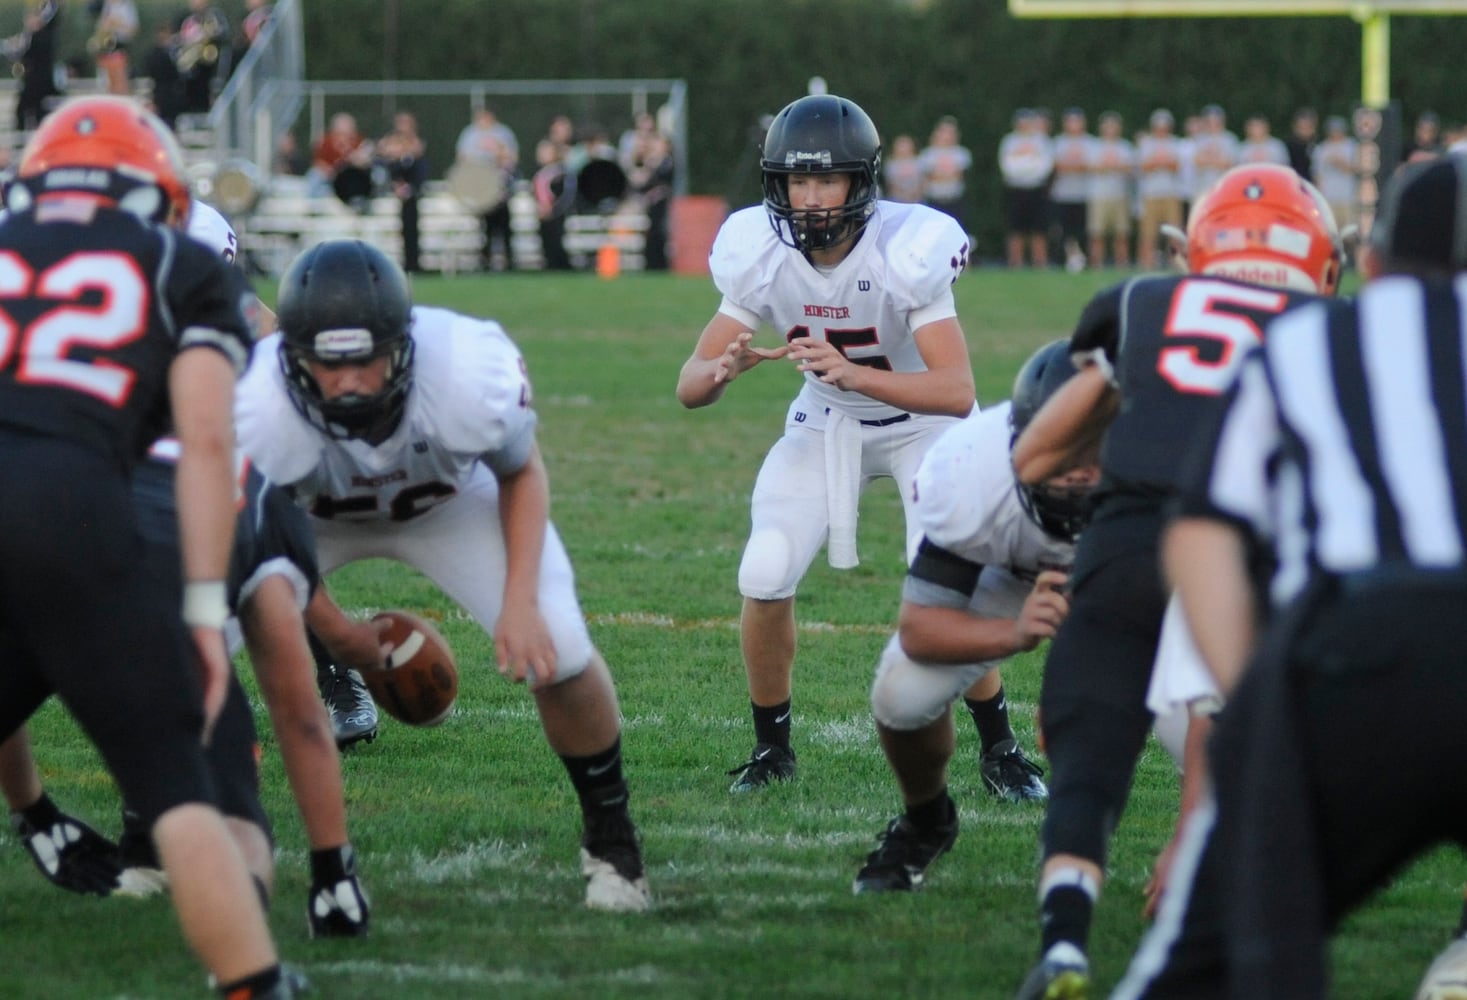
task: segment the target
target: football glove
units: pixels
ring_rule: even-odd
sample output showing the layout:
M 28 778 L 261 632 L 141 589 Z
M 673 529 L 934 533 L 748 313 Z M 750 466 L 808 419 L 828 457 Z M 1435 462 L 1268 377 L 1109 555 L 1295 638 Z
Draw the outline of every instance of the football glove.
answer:
M 364 937 L 368 934 L 370 906 L 368 898 L 357 876 L 354 851 L 349 844 L 339 848 L 313 851 L 311 857 L 312 881 L 308 903 L 308 919 L 312 937 Z
M 46 878 L 60 888 L 81 894 L 108 896 L 115 886 L 121 869 L 116 845 L 83 822 L 51 806 L 48 819 L 35 823 L 20 812 L 11 812 L 11 825 L 37 867 Z M 36 806 L 26 811 L 35 815 Z

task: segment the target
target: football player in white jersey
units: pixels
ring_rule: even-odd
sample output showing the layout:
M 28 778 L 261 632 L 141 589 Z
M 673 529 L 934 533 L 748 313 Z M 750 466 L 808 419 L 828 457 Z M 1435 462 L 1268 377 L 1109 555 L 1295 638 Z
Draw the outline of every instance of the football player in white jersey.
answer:
M 1025 363 L 1016 380 L 1013 401 L 975 413 L 944 432 L 925 455 L 910 491 L 922 539 L 905 581 L 898 630 L 882 652 L 870 698 L 880 740 L 901 791 L 905 812 L 891 821 L 854 880 L 855 893 L 920 889 L 928 866 L 951 847 L 958 835 L 958 813 L 947 787 L 947 766 L 954 749 L 953 701 L 985 679 L 997 686 L 999 662 L 1054 635 L 1069 608 L 1063 589 L 1098 468 L 1091 456 L 1037 487 L 1018 487 L 1009 460 L 1011 442 L 1048 396 L 1076 372 L 1063 339 L 1044 346 Z M 1028 764 L 1010 737 L 1008 750 Z
M 757 740 L 749 760 L 735 769 L 732 791 L 745 791 L 794 776 L 796 761 L 790 741 L 791 679 L 796 645 L 795 590 L 824 542 L 833 567 L 856 566 L 855 525 L 859 492 L 873 478 L 892 477 L 905 489 L 935 435 L 975 409 L 974 388 L 964 333 L 958 320 L 950 286 L 966 265 L 969 239 L 952 218 L 923 205 L 878 201 L 881 143 L 870 117 L 849 99 L 823 94 L 801 98 L 781 110 L 769 127 L 762 150 L 764 206 L 745 208 L 724 221 L 709 261 L 722 301 L 680 373 L 676 397 L 690 409 L 714 404 L 733 380 L 764 361 L 790 361 L 805 379 L 787 414 L 785 433 L 766 456 L 752 495 L 752 529 L 740 564 L 741 641 Z M 755 347 L 753 337 L 763 323 L 786 341 L 777 348 Z M 909 554 L 915 545 L 907 496 Z
M 240 388 L 236 413 L 240 445 L 268 476 L 291 489 L 312 514 L 322 573 L 363 558 L 388 558 L 408 564 L 436 583 L 493 637 L 499 672 L 530 687 L 550 746 L 561 757 L 579 797 L 584 821 L 581 856 L 588 907 L 636 912 L 650 905 L 638 837 L 629 815 L 627 786 L 622 773 L 619 708 L 608 667 L 592 643 L 575 593 L 572 566 L 548 515 L 548 482 L 535 439 L 530 385 L 520 352 L 497 323 L 440 309 L 412 306 L 406 278 L 396 263 L 368 243 L 332 239 L 305 250 L 282 276 L 277 302 L 279 333 L 258 343 Z

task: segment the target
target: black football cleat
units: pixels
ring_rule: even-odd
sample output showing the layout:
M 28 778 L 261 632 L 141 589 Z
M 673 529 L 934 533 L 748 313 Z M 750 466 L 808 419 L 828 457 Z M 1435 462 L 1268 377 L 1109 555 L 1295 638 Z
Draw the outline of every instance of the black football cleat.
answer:
M 329 711 L 335 740 L 339 749 L 345 749 L 360 741 L 372 742 L 377 736 L 379 720 L 377 707 L 358 672 L 332 667 L 329 672 L 323 672 L 319 677 L 321 695 Z
M 731 776 L 737 776 L 729 790 L 733 793 L 741 793 L 764 787 L 775 781 L 791 780 L 796 775 L 796 759 L 793 751 L 786 747 L 760 743 L 756 745 L 748 761 L 726 772 Z
M 958 837 L 958 818 L 954 808 L 950 821 L 927 831 L 920 830 L 904 815 L 892 820 L 879 837 L 879 846 L 868 855 L 853 884 L 854 894 L 915 891 L 922 887 L 928 867 L 952 847 Z
M 1014 739 L 1002 741 L 980 756 L 980 770 L 984 786 L 994 796 L 1009 802 L 1042 801 L 1048 799 L 1048 789 L 1041 779 L 1044 769 L 1028 759 Z

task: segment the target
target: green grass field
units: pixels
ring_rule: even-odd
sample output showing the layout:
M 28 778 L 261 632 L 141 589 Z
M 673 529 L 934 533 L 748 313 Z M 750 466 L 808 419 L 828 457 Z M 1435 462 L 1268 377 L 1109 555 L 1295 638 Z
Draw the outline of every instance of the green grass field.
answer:
M 271 737 L 265 736 L 264 784 L 280 847 L 273 925 L 286 958 L 305 969 L 324 998 L 546 998 L 1009 997 L 1035 956 L 1037 839 L 1042 808 L 998 805 L 981 792 L 973 727 L 963 717 L 951 788 L 961 807 L 962 835 L 919 895 L 853 898 L 850 880 L 899 801 L 869 721 L 867 694 L 877 655 L 895 620 L 902 574 L 900 507 L 893 485 L 879 483 L 862 502 L 861 567 L 837 574 L 819 560 L 801 589 L 794 713 L 800 779 L 751 797 L 730 797 L 725 773 L 752 745 L 737 634 L 736 568 L 747 528 L 747 499 L 761 456 L 776 437 L 799 376 L 781 365 L 754 370 L 711 409 L 684 412 L 672 396 L 677 372 L 718 298 L 707 279 L 630 275 L 609 283 L 589 276 L 529 275 L 420 280 L 417 300 L 499 318 L 528 356 L 554 497 L 552 511 L 577 567 L 580 595 L 594 635 L 616 674 L 626 723 L 625 755 L 656 906 L 647 916 L 613 916 L 585 911 L 576 859 L 580 818 L 561 765 L 545 745 L 529 696 L 494 673 L 488 639 L 428 583 L 389 563 L 351 566 L 330 581 L 342 604 L 357 613 L 398 606 L 438 618 L 459 659 L 463 688 L 455 714 L 438 729 L 414 730 L 384 719 L 380 739 L 345 755 L 351 826 L 374 907 L 373 936 L 364 942 L 309 942 L 303 908 L 308 877 L 304 839 Z M 208 995 L 165 901 L 89 900 L 53 890 L 9 835 L 0 836 L 0 998 L 188 998 Z M 1343 932 L 1335 951 L 1339 998 L 1406 997 L 1455 921 L 1464 868 L 1451 852 L 1421 862 Z M 956 287 L 983 403 L 1005 398 L 1015 369 L 1034 347 L 1066 333 L 1089 294 L 1115 276 L 983 272 L 965 274 Z M 1149 748 L 1117 838 L 1091 944 L 1100 993 L 1116 981 L 1142 931 L 1141 894 L 1153 857 L 1169 835 L 1177 794 L 1169 759 Z M 36 749 L 55 799 L 114 836 L 119 822 L 109 777 L 62 712 L 50 705 L 35 721 Z M 1021 739 L 1031 747 L 1042 652 L 1019 658 L 1005 671 Z M 1383 744 L 1410 734 L 1360 734 Z

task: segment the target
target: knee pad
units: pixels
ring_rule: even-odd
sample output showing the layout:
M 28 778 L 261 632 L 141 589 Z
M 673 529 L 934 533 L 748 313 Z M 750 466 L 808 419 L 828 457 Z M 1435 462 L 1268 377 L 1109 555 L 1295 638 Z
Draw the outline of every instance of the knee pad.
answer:
M 943 716 L 955 699 L 989 669 L 988 665 L 930 667 L 912 660 L 901 648 L 898 639 L 893 636 L 883 651 L 871 692 L 872 717 L 884 728 L 896 731 L 913 731 L 924 728 Z
M 788 536 L 782 532 L 770 529 L 760 529 L 752 534 L 745 548 L 738 574 L 740 595 L 758 600 L 777 600 L 792 596 L 805 567 L 796 567 L 793 555 L 793 546 Z

